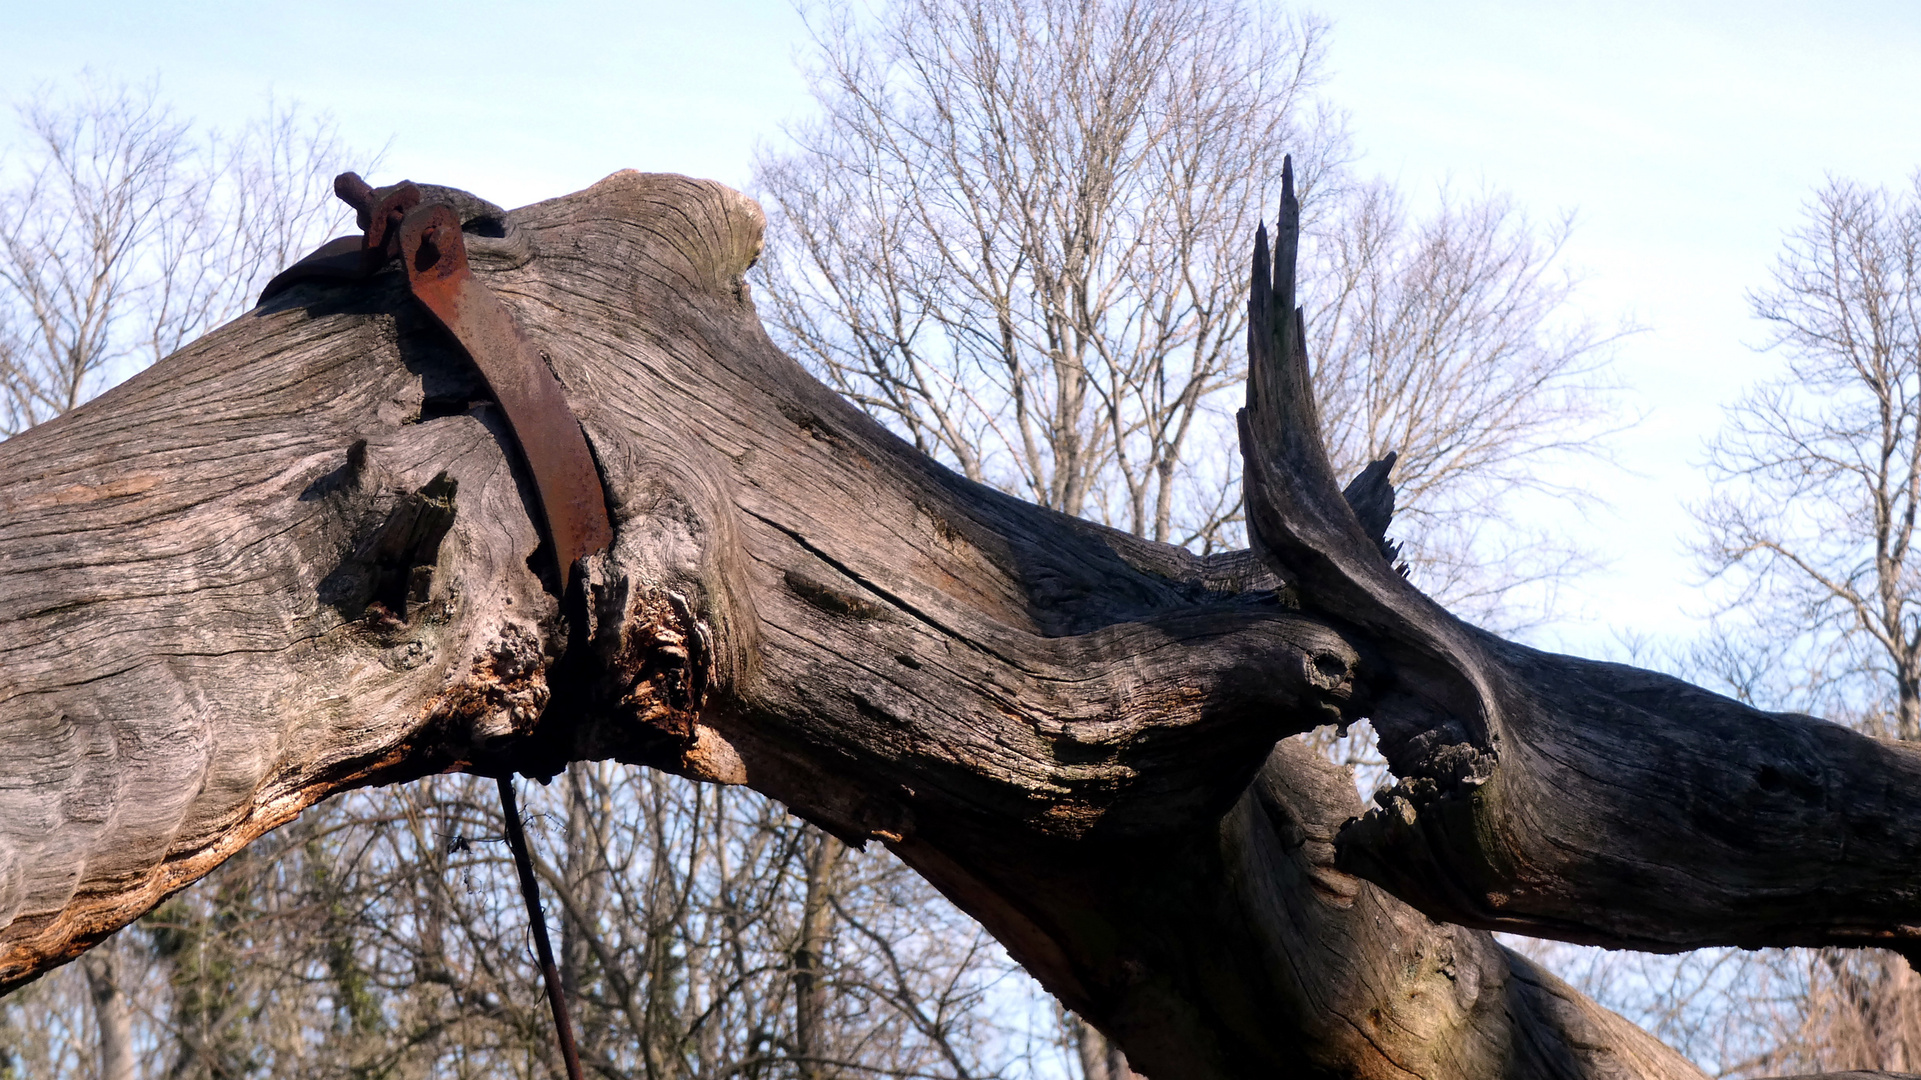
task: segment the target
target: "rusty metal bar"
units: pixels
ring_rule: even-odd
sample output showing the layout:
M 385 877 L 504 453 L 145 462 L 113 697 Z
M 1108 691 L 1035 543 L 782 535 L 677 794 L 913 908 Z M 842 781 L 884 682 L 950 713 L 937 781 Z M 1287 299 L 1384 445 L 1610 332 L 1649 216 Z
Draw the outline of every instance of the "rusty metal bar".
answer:
M 411 182 L 376 190 L 351 171 L 335 177 L 335 194 L 355 209 L 363 235 L 334 239 L 269 281 L 261 301 L 303 279 L 346 281 L 368 278 L 394 257 L 401 259 L 412 293 L 473 360 L 499 405 L 532 477 L 538 505 L 535 517 L 555 551 L 562 594 L 567 594 L 578 558 L 606 549 L 613 542 L 604 489 L 589 446 L 557 377 L 503 304 L 471 275 L 459 216 L 446 204 L 424 203 L 421 191 Z M 507 838 L 512 849 L 561 1050 L 571 1080 L 583 1080 L 567 1005 L 554 960 L 510 775 L 498 778 Z
M 560 1046 L 570 1080 L 583 1080 L 582 1072 L 568 1009 L 555 962 L 539 897 L 537 883 L 513 788 L 512 775 L 497 777 L 502 805 L 507 839 L 515 861 L 523 897 L 527 906 L 531 927 Z
M 537 500 L 536 517 L 555 553 L 563 595 L 570 584 L 577 559 L 606 548 L 613 539 L 603 488 L 589 446 L 556 376 L 499 299 L 472 277 L 458 215 L 444 204 L 424 203 L 421 191 L 411 182 L 376 190 L 350 171 L 335 178 L 336 194 L 355 208 L 364 234 L 334 239 L 271 280 L 261 295 L 262 302 L 300 280 L 352 281 L 369 276 L 392 258 L 400 258 L 414 295 L 472 358 L 499 405 L 532 476 Z
M 472 278 L 458 219 L 450 207 L 432 203 L 409 210 L 399 228 L 400 255 L 415 296 L 470 354 L 499 403 L 532 474 L 549 537 L 555 549 L 564 592 L 577 558 L 606 548 L 613 539 L 603 488 L 587 441 L 555 375 L 498 298 Z

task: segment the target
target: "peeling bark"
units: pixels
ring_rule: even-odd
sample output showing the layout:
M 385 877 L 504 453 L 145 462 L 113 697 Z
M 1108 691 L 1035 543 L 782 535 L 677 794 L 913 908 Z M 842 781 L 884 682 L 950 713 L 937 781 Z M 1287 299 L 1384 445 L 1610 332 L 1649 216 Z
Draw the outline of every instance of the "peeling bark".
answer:
M 320 797 L 451 769 L 549 776 L 574 759 L 611 758 L 765 791 L 849 844 L 883 841 L 990 929 L 1063 1002 L 1114 1039 L 1146 1077 L 1696 1077 L 1692 1066 L 1469 925 L 1639 946 L 1908 940 L 1919 815 L 1909 754 L 1807 718 L 1768 716 L 1645 672 L 1530 652 L 1464 626 L 1417 593 L 1390 565 L 1384 475 L 1354 488 L 1365 527 L 1329 475 L 1295 338 L 1291 274 L 1255 273 L 1254 375 L 1243 435 L 1258 550 L 1201 558 L 1018 502 L 939 468 L 806 376 L 764 336 L 742 276 L 758 253 L 761 219 L 750 200 L 712 183 L 622 172 L 578 194 L 505 213 L 471 199 L 492 226 L 468 238 L 473 267 L 547 354 L 588 434 L 608 489 L 617 539 L 562 602 L 503 428 L 476 377 L 391 271 L 362 284 L 301 283 L 78 411 L 0 445 L 0 986 L 13 986 L 74 956 Z M 1402 784 L 1364 817 L 1346 777 L 1284 737 L 1365 715 L 1379 727 Z

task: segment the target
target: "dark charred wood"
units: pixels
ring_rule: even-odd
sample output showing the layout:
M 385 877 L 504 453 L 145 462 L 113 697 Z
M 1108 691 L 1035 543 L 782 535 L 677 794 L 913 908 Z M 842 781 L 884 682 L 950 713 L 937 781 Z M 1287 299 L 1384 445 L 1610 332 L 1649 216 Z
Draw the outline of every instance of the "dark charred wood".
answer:
M 1387 534 L 1395 508 L 1395 491 L 1389 477 L 1399 455 L 1390 451 L 1386 456 L 1371 463 L 1342 490 L 1343 498 L 1354 512 L 1366 535 L 1373 540 L 1390 565 L 1399 559 L 1400 545 L 1389 540 Z

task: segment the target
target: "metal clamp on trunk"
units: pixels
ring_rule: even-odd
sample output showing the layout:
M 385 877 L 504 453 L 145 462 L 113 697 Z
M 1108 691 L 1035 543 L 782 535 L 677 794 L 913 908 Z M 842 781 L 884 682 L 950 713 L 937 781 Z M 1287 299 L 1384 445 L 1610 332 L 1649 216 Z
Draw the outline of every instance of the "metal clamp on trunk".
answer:
M 539 505 L 536 517 L 556 555 L 563 595 L 571 584 L 577 559 L 606 549 L 613 539 L 605 495 L 590 448 L 556 376 L 503 303 L 471 274 L 459 215 L 445 203 L 424 202 L 419 187 L 407 182 L 379 192 L 351 171 L 335 178 L 335 193 L 356 210 L 364 234 L 333 239 L 274 278 L 262 292 L 262 301 L 302 280 L 355 281 L 365 279 L 392 260 L 400 259 L 413 294 L 472 359 L 507 420 L 508 427 L 531 473 Z

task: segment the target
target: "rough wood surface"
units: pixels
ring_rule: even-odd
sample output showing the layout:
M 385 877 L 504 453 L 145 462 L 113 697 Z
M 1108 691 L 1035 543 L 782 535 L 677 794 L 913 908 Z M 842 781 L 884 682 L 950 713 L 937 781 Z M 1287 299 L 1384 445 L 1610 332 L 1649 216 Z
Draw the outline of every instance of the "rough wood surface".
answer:
M 1328 475 L 1298 358 L 1262 316 L 1248 426 L 1248 488 L 1261 551 L 1202 558 L 1057 515 L 968 483 L 925 459 L 809 378 L 765 338 L 742 276 L 759 251 L 760 212 L 737 192 L 680 177 L 620 173 L 578 194 L 505 214 L 469 198 L 473 266 L 547 353 L 588 433 L 610 491 L 617 541 L 588 565 L 578 611 L 563 612 L 496 414 L 472 374 L 391 272 L 361 286 L 302 284 L 65 418 L 0 444 L 0 987 L 60 964 L 322 796 L 448 769 L 549 774 L 571 759 L 611 757 L 768 792 L 850 842 L 883 841 L 984 923 L 1063 1001 L 1115 1037 L 1150 1077 L 1696 1077 L 1699 1072 L 1642 1033 L 1458 922 L 1641 945 L 1904 939 L 1919 857 L 1910 756 L 1807 718 L 1765 716 L 1644 672 L 1529 652 L 1456 623 L 1395 575 Z M 1403 781 L 1384 809 L 1362 817 L 1345 775 L 1279 739 L 1359 715 L 1374 717 Z M 1257 274 L 1256 311 L 1291 312 L 1291 290 Z M 1370 518 L 1384 520 L 1379 485 L 1361 487 Z

